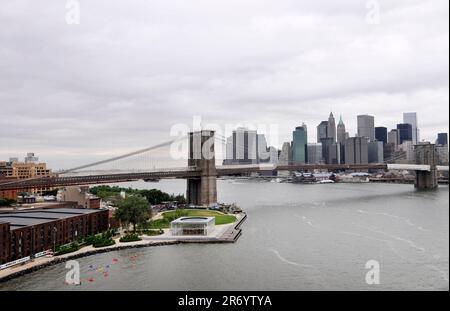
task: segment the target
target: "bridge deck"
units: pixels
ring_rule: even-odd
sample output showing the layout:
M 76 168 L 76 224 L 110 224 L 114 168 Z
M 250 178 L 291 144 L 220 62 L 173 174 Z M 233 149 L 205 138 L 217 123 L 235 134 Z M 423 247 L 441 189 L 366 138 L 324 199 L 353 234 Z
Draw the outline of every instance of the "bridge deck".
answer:
M 67 186 L 97 184 L 114 183 L 151 179 L 176 178 L 197 178 L 201 177 L 201 171 L 193 167 L 187 167 L 185 168 L 165 169 L 146 172 L 111 174 L 84 176 L 50 177 L 44 177 L 26 180 L 5 181 L 7 180 L 0 181 L 0 190 L 14 190 L 40 188 L 61 187 Z M 388 164 L 358 164 L 354 165 L 340 164 L 341 165 L 333 164 L 303 164 L 301 165 L 288 165 L 284 166 L 264 165 L 223 166 L 217 166 L 217 176 L 228 176 L 267 171 L 302 171 L 319 169 L 338 170 L 403 170 L 430 171 L 430 165 Z M 448 166 L 438 166 L 437 170 L 448 171 Z

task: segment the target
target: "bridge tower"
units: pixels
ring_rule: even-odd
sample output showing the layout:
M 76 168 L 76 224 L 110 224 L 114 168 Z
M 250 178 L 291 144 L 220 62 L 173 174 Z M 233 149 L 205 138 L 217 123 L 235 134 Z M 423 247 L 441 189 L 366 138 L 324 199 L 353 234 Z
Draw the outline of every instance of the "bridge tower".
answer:
M 201 131 L 189 133 L 189 150 L 188 165 L 201 170 L 201 177 L 197 178 L 189 178 L 187 181 L 187 203 L 199 206 L 208 206 L 208 207 L 217 203 L 217 174 L 215 160 L 215 151 L 214 147 L 215 131 L 203 130 Z
M 438 183 L 437 162 L 437 158 L 434 144 L 426 143 L 422 143 L 414 146 L 415 158 L 415 163 L 420 165 L 430 165 L 430 171 L 416 171 L 415 189 L 423 190 L 435 189 L 438 187 Z

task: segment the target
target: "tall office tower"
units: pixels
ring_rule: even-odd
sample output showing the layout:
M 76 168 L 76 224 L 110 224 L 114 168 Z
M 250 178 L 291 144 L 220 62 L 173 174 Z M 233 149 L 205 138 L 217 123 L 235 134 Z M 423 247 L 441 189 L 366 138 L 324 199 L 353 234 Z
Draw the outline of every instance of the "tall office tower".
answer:
M 340 148 L 340 143 L 333 142 L 333 138 L 325 138 L 323 139 L 322 140 L 322 155 L 323 159 L 326 164 L 340 164 L 340 155 L 341 157 Z
M 336 128 L 335 119 L 332 112 L 331 112 L 328 119 L 327 134 L 327 138 L 332 138 L 334 143 L 335 141 L 336 143 Z
M 232 136 L 227 139 L 227 148 L 226 153 L 228 158 L 224 160 L 224 164 L 230 165 L 249 164 L 258 164 L 258 145 L 257 132 L 246 128 L 239 128 L 234 131 L 233 132 Z
M 382 141 L 372 141 L 374 142 L 369 142 L 368 147 L 368 159 L 369 163 L 376 163 L 380 164 L 384 162 L 384 149 L 383 147 L 384 145 Z
M 356 117 L 358 118 L 357 119 L 358 137 L 365 137 L 369 139 L 369 141 L 374 141 L 375 139 L 375 134 L 374 117 L 369 115 L 360 115 Z
M 392 129 L 388 134 L 388 138 L 387 140 L 389 144 L 393 144 L 396 148 L 400 143 L 400 135 L 398 130 L 396 129 Z
M 342 119 L 342 115 L 337 126 L 337 142 L 340 143 L 344 143 L 344 142 L 347 137 L 345 125 Z
M 406 124 L 410 124 L 412 128 L 411 130 L 412 132 L 412 141 L 414 145 L 418 144 L 420 141 L 420 135 L 418 127 L 417 114 L 416 112 L 409 112 L 403 114 L 403 123 Z
M 401 144 L 399 145 L 399 149 L 405 152 L 405 157 L 401 160 L 406 160 L 407 162 L 412 164 L 415 158 L 414 155 L 414 146 L 412 142 L 412 140 L 406 140 Z
M 269 149 L 267 145 L 267 141 L 265 135 L 263 134 L 257 134 L 258 158 L 258 163 L 266 163 L 270 161 L 270 154 Z
M 413 141 L 413 136 L 412 125 L 408 123 L 404 123 L 400 124 L 397 124 L 397 129 L 399 133 L 399 137 L 400 139 L 399 143 L 402 144 L 403 144 L 404 141 Z
M 387 127 L 376 127 L 375 130 L 375 137 L 377 141 L 379 141 L 383 142 L 384 146 L 388 141 Z
M 448 137 L 447 133 L 438 133 L 438 136 L 436 141 L 436 145 L 448 145 Z
M 323 139 L 328 137 L 328 121 L 322 121 L 317 127 L 317 143 L 321 143 Z
M 320 143 L 309 143 L 311 144 L 307 144 L 307 155 L 308 163 L 311 164 L 319 164 L 323 162 L 322 149 L 322 144 Z
M 293 133 L 293 147 L 292 145 L 293 153 L 293 163 L 296 164 L 302 164 L 306 163 L 307 159 L 307 130 L 305 124 L 301 126 L 297 127 Z
M 278 165 L 279 159 L 279 150 L 276 148 L 272 146 L 268 147 L 269 158 L 268 162 L 275 165 Z
M 344 144 L 345 150 L 345 164 L 368 164 L 368 138 L 364 137 L 351 137 L 346 140 Z
M 442 145 L 440 144 L 435 146 L 436 153 L 437 159 L 437 165 L 442 165 L 446 166 L 449 165 L 449 152 L 447 143 Z
M 285 142 L 282 147 L 282 148 L 279 159 L 279 165 L 288 165 L 292 164 L 292 148 L 290 143 L 289 142 Z

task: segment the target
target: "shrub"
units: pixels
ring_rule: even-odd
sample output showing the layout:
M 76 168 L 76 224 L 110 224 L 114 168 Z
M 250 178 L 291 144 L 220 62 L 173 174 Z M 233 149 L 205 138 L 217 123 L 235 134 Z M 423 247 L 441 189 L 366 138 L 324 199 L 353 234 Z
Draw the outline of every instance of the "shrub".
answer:
M 98 237 L 100 238 L 96 238 L 96 239 L 93 244 L 92 244 L 94 248 L 98 248 L 103 247 L 110 246 L 115 244 L 115 242 L 112 238 L 108 238 Z
M 153 230 L 147 229 L 142 231 L 145 235 L 150 236 L 155 236 L 163 234 L 165 232 L 161 229 L 157 230 Z
M 128 234 L 120 238 L 120 242 L 132 242 L 139 241 L 143 240 L 139 237 L 139 235 L 135 233 L 130 233 L 132 234 Z
M 80 249 L 80 245 L 76 242 L 72 242 L 72 243 L 64 245 L 62 245 L 56 248 L 55 253 L 56 256 L 74 252 Z

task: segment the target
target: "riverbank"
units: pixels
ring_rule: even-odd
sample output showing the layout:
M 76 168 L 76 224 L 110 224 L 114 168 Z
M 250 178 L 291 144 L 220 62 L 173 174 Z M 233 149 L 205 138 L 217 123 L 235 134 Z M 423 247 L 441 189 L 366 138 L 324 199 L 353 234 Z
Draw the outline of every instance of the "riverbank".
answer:
M 238 217 L 236 222 L 226 225 L 219 225 L 211 236 L 200 237 L 186 236 L 179 236 L 175 237 L 170 235 L 170 229 L 164 230 L 164 234 L 157 236 L 142 236 L 142 241 L 128 242 L 121 242 L 119 237 L 115 239 L 115 244 L 110 246 L 100 248 L 96 248 L 89 246 L 84 247 L 75 252 L 53 257 L 43 257 L 37 258 L 24 264 L 8 268 L 0 271 L 0 283 L 37 271 L 43 268 L 71 260 L 103 253 L 126 249 L 172 245 L 186 243 L 233 243 L 237 241 L 242 231 L 241 226 L 247 217 L 246 213 L 242 213 Z

